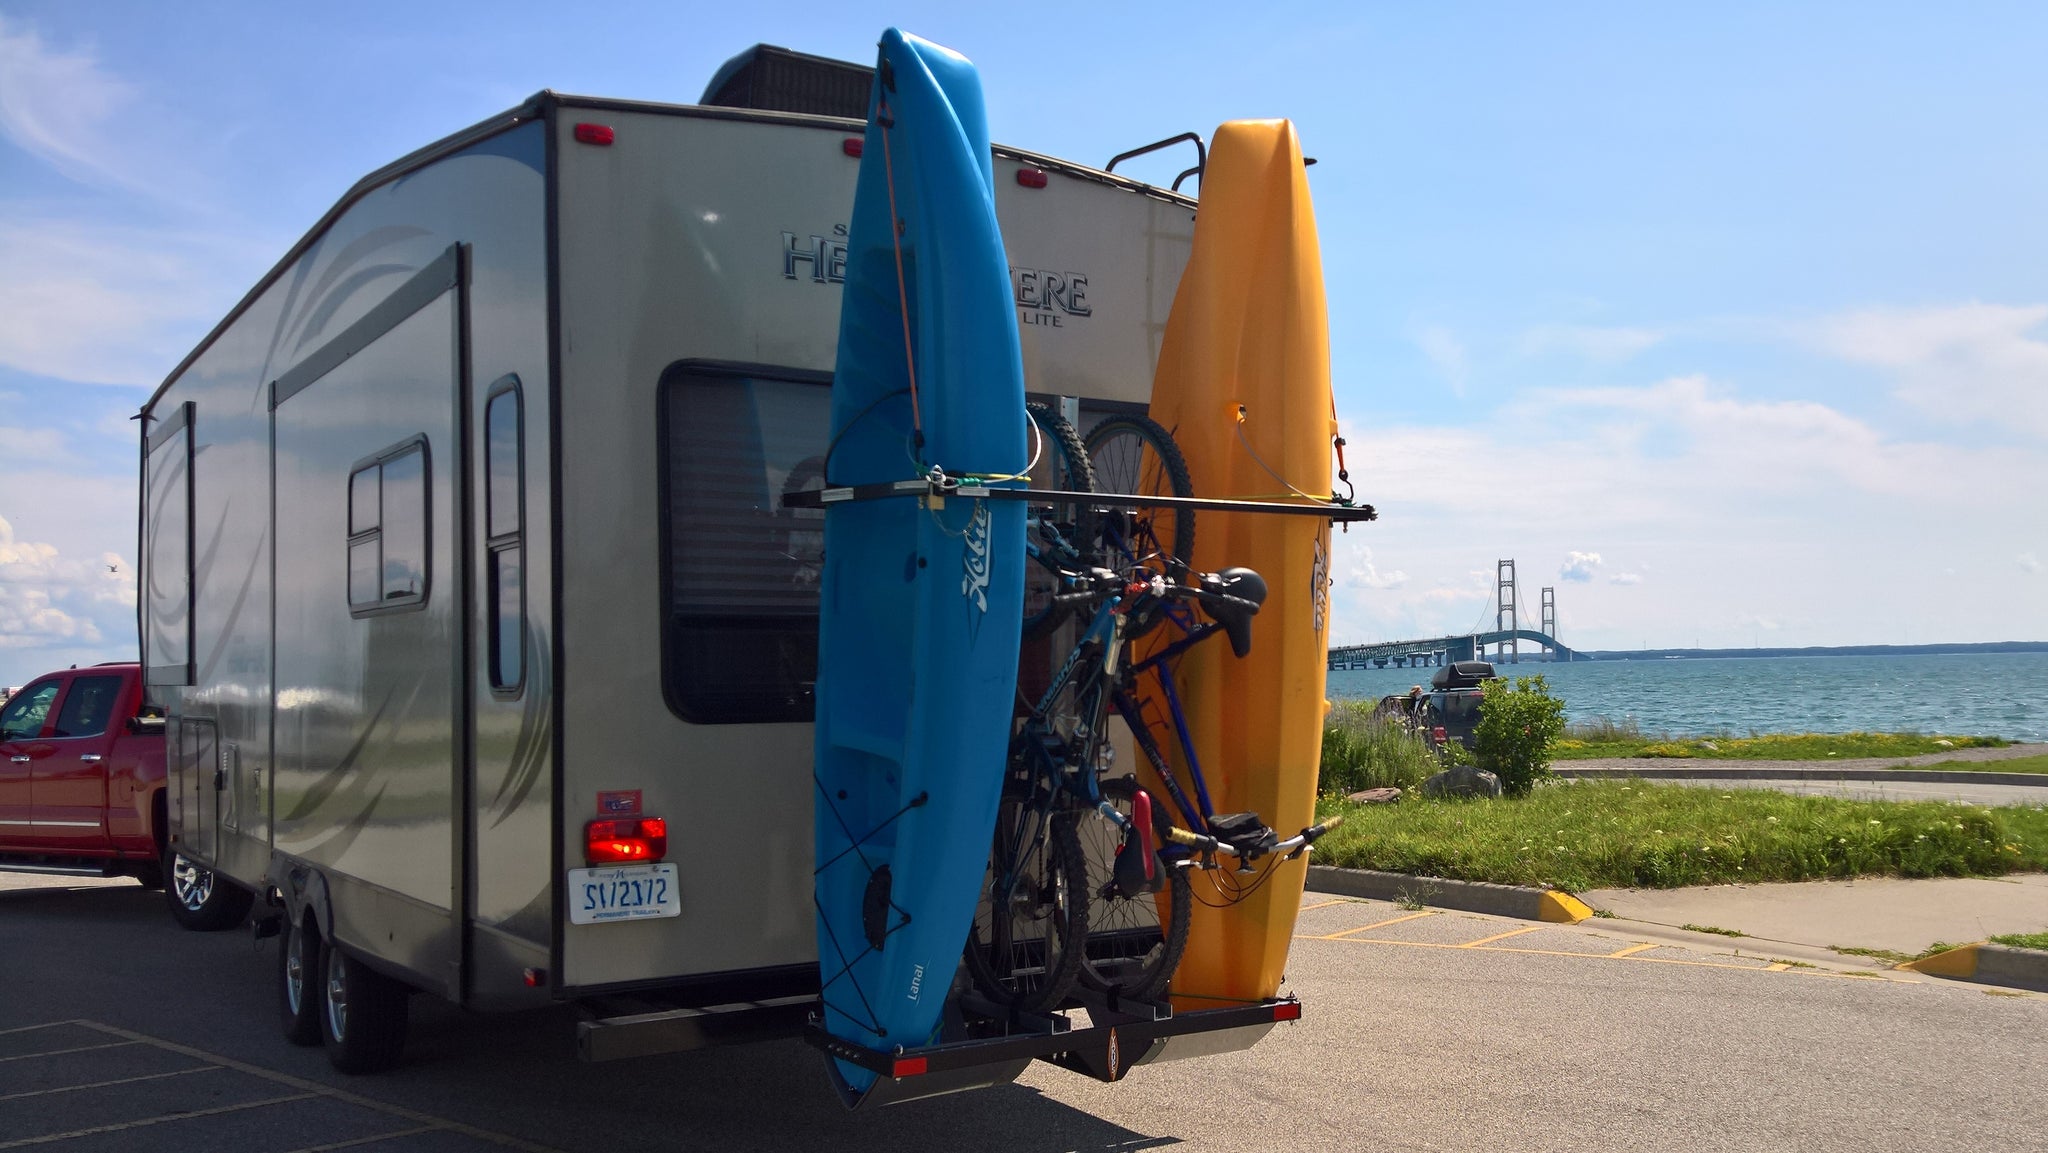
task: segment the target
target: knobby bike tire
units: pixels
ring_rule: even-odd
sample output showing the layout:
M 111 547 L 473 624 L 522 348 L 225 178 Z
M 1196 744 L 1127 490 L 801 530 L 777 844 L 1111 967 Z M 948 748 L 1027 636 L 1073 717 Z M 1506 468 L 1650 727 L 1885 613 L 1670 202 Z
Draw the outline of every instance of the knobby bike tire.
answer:
M 1085 441 L 1099 491 L 1135 495 L 1191 497 L 1196 493 L 1185 459 L 1167 429 L 1148 417 L 1130 414 L 1107 417 L 1090 430 Z M 1111 512 L 1097 527 L 1113 566 L 1125 571 L 1141 567 L 1177 580 L 1192 559 L 1196 526 L 1194 509 L 1138 509 Z M 1150 631 L 1161 619 L 1155 615 L 1127 634 L 1133 638 Z
M 1087 868 L 1088 917 L 1078 979 L 1089 988 L 1124 998 L 1149 1001 L 1164 995 L 1186 946 L 1191 922 L 1192 888 L 1185 871 L 1161 857 L 1154 864 L 1168 879 L 1161 894 L 1143 893 L 1127 898 L 1118 894 L 1114 882 L 1114 859 L 1123 836 L 1118 826 L 1100 814 L 1080 814 L 1082 850 Z M 1101 782 L 1102 796 L 1126 817 L 1131 817 L 1138 785 L 1128 776 Z M 1155 845 L 1166 845 L 1166 830 L 1172 826 L 1157 798 L 1153 810 Z
M 1086 867 L 1072 813 L 1044 811 L 1023 801 L 1006 796 L 999 811 L 995 835 L 965 955 L 966 965 L 977 988 L 990 1000 L 1019 1012 L 1038 1013 L 1057 1009 L 1071 990 L 1078 975 L 1087 920 Z M 1002 942 L 994 914 L 1002 862 L 1017 858 L 1020 878 L 1008 901 L 1011 910 L 1009 940 Z
M 1098 513 L 1087 506 L 1061 502 L 1049 508 L 1034 508 L 1028 523 L 1033 553 L 1026 562 L 1023 634 L 1027 637 L 1043 636 L 1072 613 L 1068 607 L 1054 605 L 1051 598 L 1059 589 L 1053 567 L 1062 561 L 1065 552 L 1053 542 L 1054 533 L 1082 556 L 1093 548 L 1098 531 Z M 1084 441 L 1074 426 L 1045 404 L 1027 403 L 1027 411 L 1039 431 L 1043 447 L 1032 475 L 1032 487 L 1062 491 L 1097 492 L 1097 482 Z

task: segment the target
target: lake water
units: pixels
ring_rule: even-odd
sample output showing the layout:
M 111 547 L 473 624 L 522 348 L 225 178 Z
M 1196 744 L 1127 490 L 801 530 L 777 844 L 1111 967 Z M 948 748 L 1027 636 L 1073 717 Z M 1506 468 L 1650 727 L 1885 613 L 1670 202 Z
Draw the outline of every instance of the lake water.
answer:
M 1496 664 L 1502 676 L 1544 674 L 1553 694 L 1565 700 L 1570 721 L 1633 718 L 1644 732 L 1680 734 L 1879 731 L 2001 736 L 2013 740 L 2048 741 L 2048 652 L 2003 654 L 1737 658 Z M 1328 690 L 1333 699 L 1373 699 L 1428 682 L 1435 668 L 1331 671 Z

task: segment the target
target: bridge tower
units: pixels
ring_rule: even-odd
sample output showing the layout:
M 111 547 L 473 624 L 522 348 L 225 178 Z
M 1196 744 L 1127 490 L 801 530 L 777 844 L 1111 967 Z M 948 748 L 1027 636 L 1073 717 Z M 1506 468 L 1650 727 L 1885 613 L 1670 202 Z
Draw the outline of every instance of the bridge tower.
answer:
M 1555 641 L 1558 635 L 1554 587 L 1543 587 L 1540 591 L 1541 600 L 1540 607 L 1540 631 Z M 1553 646 L 1549 652 L 1554 660 L 1556 654 L 1556 650 Z
M 1507 635 L 1496 643 L 1496 660 L 1506 659 L 1511 663 L 1519 663 L 1519 651 L 1518 638 L 1514 635 L 1517 629 L 1515 563 L 1513 559 L 1497 560 L 1497 614 L 1496 629 Z

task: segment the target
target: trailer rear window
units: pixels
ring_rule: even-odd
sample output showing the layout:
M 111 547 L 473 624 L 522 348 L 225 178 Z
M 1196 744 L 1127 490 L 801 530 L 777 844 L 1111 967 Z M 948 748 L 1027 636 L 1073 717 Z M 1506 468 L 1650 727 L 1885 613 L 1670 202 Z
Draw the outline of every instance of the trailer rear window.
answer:
M 829 420 L 829 374 L 685 362 L 672 366 L 662 378 L 664 611 L 663 646 L 664 691 L 672 710 L 695 723 L 751 723 L 811 720 L 817 661 L 819 587 L 823 549 L 823 513 L 780 508 L 783 493 L 822 486 L 822 461 Z

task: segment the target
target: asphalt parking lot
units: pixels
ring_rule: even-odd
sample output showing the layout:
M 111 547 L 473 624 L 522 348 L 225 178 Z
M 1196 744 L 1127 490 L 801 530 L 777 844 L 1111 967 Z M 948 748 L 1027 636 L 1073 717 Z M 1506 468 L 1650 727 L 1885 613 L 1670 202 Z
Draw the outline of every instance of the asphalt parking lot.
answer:
M 1328 1149 L 1467 1150 L 1801 1149 L 2048 1148 L 2048 998 L 1882 972 L 1640 938 L 1597 921 L 1563 927 L 1312 896 L 1302 918 L 1290 983 L 1306 1013 L 1248 1052 L 1135 1069 L 1115 1086 L 1038 1066 L 1015 1085 L 857 1115 L 842 1111 L 807 1046 L 785 1041 L 598 1066 L 572 1056 L 570 1011 L 486 1017 L 417 997 L 406 1064 L 392 1074 L 355 1079 L 332 1072 L 320 1051 L 287 1047 L 273 1027 L 272 943 L 254 944 L 246 933 L 188 934 L 172 926 L 156 895 L 126 883 L 16 887 L 0 879 L 0 1149 L 304 1151 L 725 1149 L 946 1150 Z

